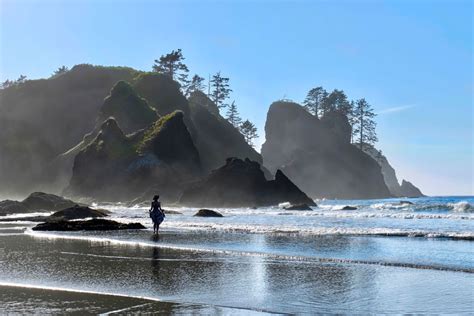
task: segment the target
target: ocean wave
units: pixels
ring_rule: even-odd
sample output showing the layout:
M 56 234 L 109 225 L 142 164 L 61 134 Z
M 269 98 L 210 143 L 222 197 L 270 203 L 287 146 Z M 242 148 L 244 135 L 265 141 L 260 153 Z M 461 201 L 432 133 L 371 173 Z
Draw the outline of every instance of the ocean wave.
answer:
M 324 236 L 338 235 L 343 236 L 376 236 L 399 237 L 412 237 L 435 238 L 445 238 L 463 240 L 474 240 L 474 232 L 440 232 L 424 230 L 392 229 L 394 228 L 358 228 L 336 227 L 320 227 L 302 228 L 294 226 L 274 226 L 266 225 L 225 223 L 195 222 L 169 222 L 162 226 L 168 229 L 199 230 L 210 231 L 236 232 L 264 234 L 290 234 Z
M 460 272 L 474 273 L 474 269 L 470 268 L 455 267 L 432 264 L 421 264 L 402 262 L 375 260 L 370 260 L 342 258 L 318 257 L 294 255 L 279 254 L 264 252 L 258 252 L 223 249 L 205 248 L 174 245 L 159 244 L 147 241 L 127 240 L 116 239 L 105 237 L 100 237 L 68 235 L 30 231 L 27 233 L 37 238 L 58 239 L 81 240 L 89 242 L 93 242 L 109 244 L 115 244 L 131 246 L 148 247 L 163 249 L 201 253 L 205 253 L 246 257 L 258 257 L 264 259 L 275 261 L 286 261 L 306 263 L 351 264 L 377 265 L 384 266 L 409 268 L 418 269 L 425 269 Z M 136 257 L 130 257 L 120 256 L 120 259 L 138 260 Z M 90 256 L 90 254 L 67 253 L 65 254 Z M 111 259 L 118 259 L 114 256 L 111 256 Z M 92 254 L 92 256 L 104 256 Z
M 470 202 L 464 201 L 459 201 L 461 202 L 453 203 L 448 203 L 447 206 L 451 208 L 454 212 L 463 212 L 467 213 L 474 212 L 474 206 L 469 203 Z

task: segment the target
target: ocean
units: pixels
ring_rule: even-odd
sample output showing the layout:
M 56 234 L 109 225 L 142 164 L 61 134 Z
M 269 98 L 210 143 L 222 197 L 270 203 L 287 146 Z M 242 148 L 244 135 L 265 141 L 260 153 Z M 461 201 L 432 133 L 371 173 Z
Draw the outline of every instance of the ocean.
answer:
M 87 310 L 96 313 L 134 312 L 145 313 L 160 310 L 164 313 L 202 313 L 206 314 L 327 313 L 360 314 L 375 313 L 451 313 L 458 314 L 474 312 L 474 197 L 427 197 L 412 199 L 356 200 L 322 200 L 310 211 L 286 211 L 284 205 L 254 209 L 213 209 L 223 214 L 223 218 L 205 218 L 192 216 L 198 209 L 162 206 L 183 214 L 168 214 L 157 237 L 153 235 L 147 207 L 140 206 L 128 207 L 118 204 L 93 205 L 112 211 L 111 218 L 123 222 L 140 222 L 148 228 L 141 231 L 86 232 L 32 232 L 33 223 L 25 222 L 17 214 L 18 221 L 0 224 L 0 294 L 0 313 L 16 312 L 22 306 L 43 314 Z M 344 206 L 354 206 L 357 210 L 342 210 Z

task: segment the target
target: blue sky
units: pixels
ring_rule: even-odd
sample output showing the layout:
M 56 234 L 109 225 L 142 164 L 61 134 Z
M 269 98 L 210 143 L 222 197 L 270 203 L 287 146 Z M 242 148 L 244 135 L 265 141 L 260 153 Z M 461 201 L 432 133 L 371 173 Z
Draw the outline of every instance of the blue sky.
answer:
M 47 77 L 58 67 L 86 63 L 106 65 L 125 65 L 149 71 L 155 58 L 176 48 L 182 49 L 191 72 L 205 76 L 219 71 L 230 78 L 233 94 L 242 116 L 256 123 L 261 137 L 258 148 L 264 140 L 264 126 L 267 110 L 272 101 L 285 97 L 300 102 L 310 88 L 321 85 L 328 90 L 343 89 L 353 100 L 364 96 L 378 112 L 379 147 L 386 154 L 400 179 L 405 178 L 417 185 L 425 192 L 433 195 L 474 194 L 473 175 L 473 12 L 472 1 L 449 0 L 339 1 L 192 1 L 72 0 L 66 1 L 0 0 L 0 80 L 13 79 L 24 73 L 31 79 Z

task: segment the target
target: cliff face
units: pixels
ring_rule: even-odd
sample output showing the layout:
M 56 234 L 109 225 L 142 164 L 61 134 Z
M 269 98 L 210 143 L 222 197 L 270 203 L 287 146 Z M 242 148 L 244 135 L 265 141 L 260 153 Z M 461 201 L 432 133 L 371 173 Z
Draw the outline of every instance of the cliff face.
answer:
M 19 85 L 0 90 L 0 124 L 2 131 L 0 135 L 0 173 L 2 177 L 0 184 L 0 192 L 31 192 L 36 188 L 49 189 L 52 181 L 47 167 L 50 161 L 57 155 L 67 150 L 76 144 L 85 134 L 93 129 L 97 115 L 104 98 L 116 82 L 120 80 L 131 80 L 138 72 L 130 68 L 120 67 L 105 67 L 86 65 L 77 65 L 66 73 L 50 79 L 31 80 Z
M 347 128 L 347 120 L 340 117 L 325 118 L 321 121 L 307 112 L 299 104 L 288 102 L 275 102 L 270 106 L 265 127 L 266 141 L 262 147 L 262 154 L 265 166 L 272 172 L 281 169 L 295 184 L 312 197 L 323 198 L 345 198 L 349 199 L 364 198 L 383 198 L 391 196 L 383 178 L 380 167 L 373 159 L 350 143 L 350 132 Z
M 283 202 L 289 202 L 295 204 L 301 204 L 316 205 L 313 201 L 295 185 L 279 170 L 276 172 L 275 180 L 267 181 L 261 168 L 259 163 L 247 159 L 243 160 L 236 158 L 228 158 L 225 165 L 215 170 L 207 177 L 189 186 L 183 193 L 180 200 L 180 204 L 205 207 L 252 207 L 272 205 L 276 205 Z
M 385 156 L 378 150 L 372 146 L 368 145 L 364 145 L 364 151 L 368 154 L 380 165 L 384 180 L 390 192 L 393 196 L 400 197 L 420 197 L 424 196 L 419 189 L 409 182 L 404 180 L 402 181 L 402 185 L 399 184 L 394 168 L 390 164 Z
M 110 93 L 104 100 L 102 107 L 100 108 L 98 121 L 102 122 L 110 117 L 114 117 L 119 123 L 123 132 L 127 134 L 149 126 L 158 118 L 156 111 L 149 106 L 146 100 L 139 96 L 129 83 L 124 81 L 120 81 L 115 84 Z
M 154 188 L 165 195 L 168 200 L 176 199 L 182 183 L 193 180 L 200 173 L 200 166 L 199 155 L 192 141 L 184 121 L 182 112 L 176 111 L 158 120 L 154 125 L 149 128 L 127 136 L 123 133 L 116 121 L 110 117 L 103 123 L 96 138 L 77 154 L 74 160 L 73 173 L 67 193 L 75 195 L 92 197 L 103 200 L 129 200 L 149 189 Z
M 241 133 L 237 129 L 218 113 L 217 106 L 202 93 L 195 93 L 190 99 L 190 117 L 195 127 L 195 132 L 193 136 L 194 141 L 200 153 L 203 169 L 208 172 L 221 166 L 224 161 L 229 157 L 248 158 L 261 164 L 262 160 L 260 154 L 253 149 L 245 140 Z

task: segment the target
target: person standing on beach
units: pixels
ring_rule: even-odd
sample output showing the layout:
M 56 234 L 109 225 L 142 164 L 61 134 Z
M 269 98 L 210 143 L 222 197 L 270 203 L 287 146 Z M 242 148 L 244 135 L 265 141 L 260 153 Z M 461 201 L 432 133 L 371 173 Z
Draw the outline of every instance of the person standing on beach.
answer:
M 159 200 L 159 195 L 155 195 L 151 204 L 151 207 L 149 211 L 149 214 L 153 222 L 154 228 L 154 233 L 158 233 L 160 224 L 163 222 L 165 215 L 163 210 L 161 207 L 161 203 L 157 200 Z

